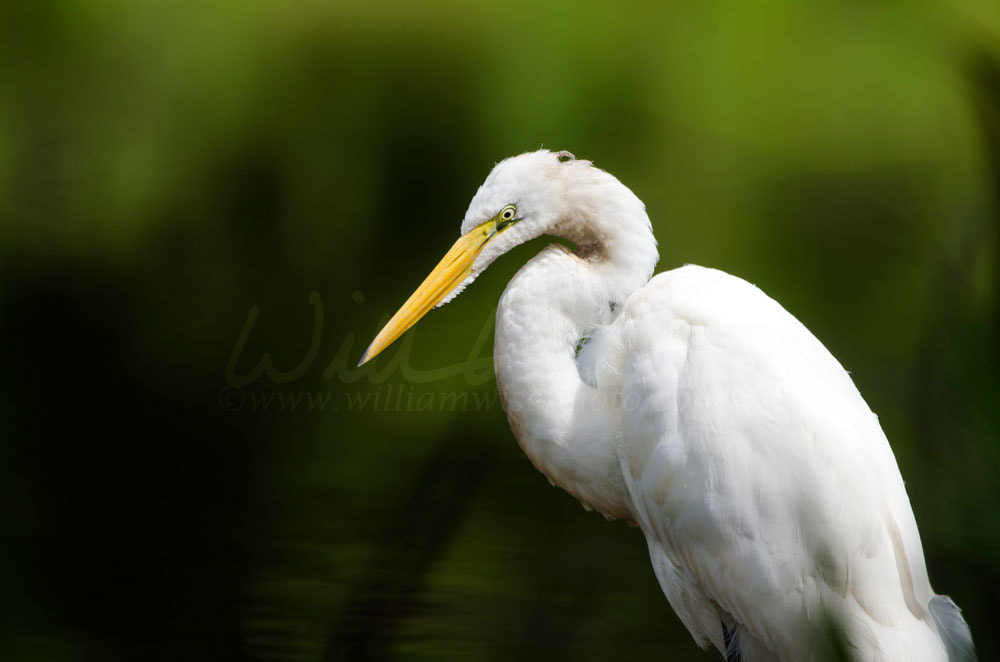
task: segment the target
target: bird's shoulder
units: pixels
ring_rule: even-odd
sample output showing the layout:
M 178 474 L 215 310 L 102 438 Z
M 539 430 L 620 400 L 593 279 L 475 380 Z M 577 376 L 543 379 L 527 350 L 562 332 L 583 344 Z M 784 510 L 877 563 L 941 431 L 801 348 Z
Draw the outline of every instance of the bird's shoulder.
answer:
M 757 377 L 786 383 L 790 380 L 822 379 L 828 389 L 835 389 L 850 398 L 858 398 L 857 391 L 845 370 L 820 341 L 792 314 L 752 283 L 720 270 L 692 265 L 687 265 L 657 275 L 625 302 L 617 324 L 624 347 L 636 358 L 646 355 L 648 359 L 666 362 L 658 369 L 665 371 L 683 366 L 695 343 L 702 359 L 712 356 L 720 363 L 751 363 L 761 374 Z
M 645 286 L 636 291 L 626 302 L 621 315 L 632 321 L 661 318 L 676 318 L 693 325 L 719 325 L 729 323 L 745 324 L 749 321 L 766 321 L 789 316 L 782 307 L 753 284 L 739 277 L 720 270 L 690 264 L 657 274 Z

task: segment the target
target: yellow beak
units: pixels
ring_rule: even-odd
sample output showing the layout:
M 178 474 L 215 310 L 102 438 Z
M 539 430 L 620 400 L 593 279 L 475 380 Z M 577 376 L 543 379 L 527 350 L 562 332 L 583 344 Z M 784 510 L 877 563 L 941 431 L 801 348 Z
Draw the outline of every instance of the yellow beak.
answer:
M 379 354 L 419 320 L 471 274 L 474 262 L 487 242 L 497 233 L 497 219 L 493 218 L 461 236 L 417 289 L 393 316 L 368 347 L 357 366 L 361 366 Z

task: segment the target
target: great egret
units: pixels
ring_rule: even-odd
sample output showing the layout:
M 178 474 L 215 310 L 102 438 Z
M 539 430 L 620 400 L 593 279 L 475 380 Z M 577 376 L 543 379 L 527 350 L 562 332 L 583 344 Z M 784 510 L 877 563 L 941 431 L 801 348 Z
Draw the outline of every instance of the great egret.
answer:
M 797 319 L 749 282 L 717 270 L 688 265 L 651 277 L 659 255 L 644 204 L 615 177 L 568 153 L 542 150 L 509 158 L 496 165 L 470 203 L 457 242 L 371 343 L 359 365 L 375 357 L 433 307 L 449 302 L 499 255 L 543 233 L 566 238 L 576 249 L 552 244 L 528 262 L 507 285 L 497 309 L 494 355 L 497 384 L 513 434 L 539 471 L 592 509 L 636 523 L 645 534 L 655 574 L 669 603 L 700 646 L 712 645 L 730 660 L 809 660 L 825 655 L 831 621 L 836 624 L 851 655 L 860 660 L 954 660 L 975 658 L 970 632 L 953 600 L 931 590 L 916 522 L 893 454 L 878 421 L 841 365 Z

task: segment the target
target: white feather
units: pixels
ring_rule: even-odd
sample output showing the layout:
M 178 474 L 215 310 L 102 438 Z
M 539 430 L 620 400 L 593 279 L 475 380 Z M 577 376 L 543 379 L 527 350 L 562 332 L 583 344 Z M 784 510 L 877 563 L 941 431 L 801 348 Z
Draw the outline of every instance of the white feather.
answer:
M 558 485 L 603 514 L 635 521 L 646 535 L 654 571 L 667 598 L 698 644 L 724 650 L 723 623 L 732 633 L 744 660 L 809 660 L 824 654 L 830 621 L 839 626 L 859 660 L 949 660 L 949 650 L 971 650 L 971 638 L 956 606 L 931 591 L 917 527 L 894 456 L 877 420 L 840 364 L 801 323 L 753 285 L 719 271 L 689 265 L 651 278 L 658 256 L 649 220 L 639 199 L 615 178 L 584 161 L 564 161 L 545 149 L 500 162 L 472 200 L 462 228 L 465 232 L 514 203 L 523 219 L 486 246 L 467 283 L 511 247 L 547 232 L 575 242 L 577 252 L 551 245 L 522 268 L 506 288 L 497 311 L 495 361 L 498 385 L 514 435 L 537 468 Z M 578 353 L 580 338 L 590 339 Z

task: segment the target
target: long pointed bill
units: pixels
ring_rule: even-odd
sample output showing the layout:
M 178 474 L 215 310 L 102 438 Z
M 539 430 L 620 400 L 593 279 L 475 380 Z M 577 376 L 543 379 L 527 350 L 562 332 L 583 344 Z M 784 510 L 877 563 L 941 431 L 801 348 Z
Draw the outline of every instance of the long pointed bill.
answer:
M 358 365 L 360 366 L 375 357 L 418 321 L 471 274 L 474 262 L 484 246 L 497 232 L 496 219 L 492 219 L 461 236 L 433 270 L 379 333 L 363 355 Z

